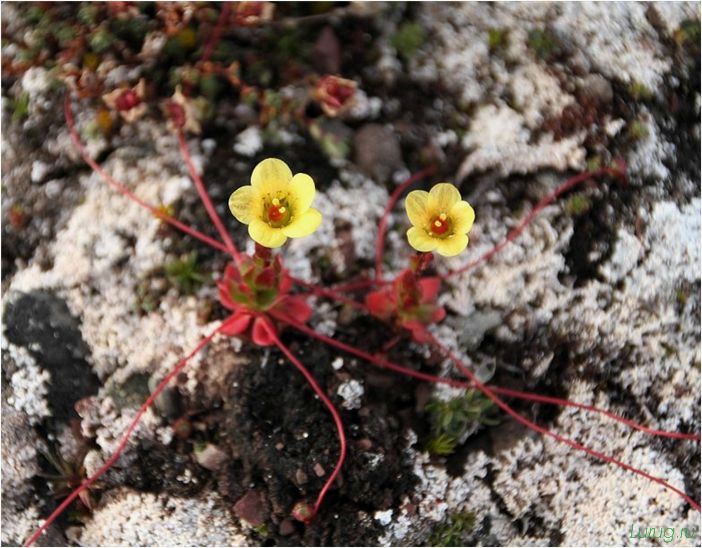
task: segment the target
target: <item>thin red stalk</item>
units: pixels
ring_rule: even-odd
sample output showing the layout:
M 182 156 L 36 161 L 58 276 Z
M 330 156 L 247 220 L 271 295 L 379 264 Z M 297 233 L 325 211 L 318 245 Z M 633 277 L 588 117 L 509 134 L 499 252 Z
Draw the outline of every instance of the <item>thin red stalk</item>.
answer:
M 209 216 L 226 245 L 228 251 L 238 262 L 239 258 L 238 251 L 228 232 L 224 226 L 211 200 L 203 182 L 194 165 L 182 130 L 178 130 L 178 136 L 179 146 L 182 156 L 199 195 L 206 209 Z
M 701 435 L 666 431 L 648 427 L 604 409 L 563 399 L 533 393 L 514 390 L 491 385 L 489 388 L 494 392 L 505 396 L 523 400 L 577 408 L 587 411 L 604 415 L 613 420 L 651 435 L 676 439 L 699 441 Z M 379 356 L 373 355 L 319 333 L 299 322 L 295 322 L 289 319 L 280 318 L 305 334 L 341 350 L 357 356 L 376 366 L 394 371 L 398 373 L 432 383 L 444 384 L 459 388 L 471 388 L 473 383 L 436 376 L 418 371 L 399 365 Z
M 52 513 L 27 541 L 25 546 L 31 546 L 77 497 L 112 467 L 122 454 L 127 445 L 132 433 L 140 421 L 142 417 L 173 378 L 180 373 L 192 358 L 210 342 L 217 332 L 226 326 L 227 320 L 201 340 L 192 352 L 175 365 L 140 408 L 136 415 L 126 430 L 116 450 L 98 471 L 80 484 Z
M 83 159 L 103 180 L 120 193 L 140 206 L 150 212 L 156 217 L 171 225 L 185 233 L 199 240 L 216 249 L 227 252 L 229 251 L 223 244 L 164 213 L 138 197 L 110 175 L 98 164 L 90 157 L 81 141 L 75 126 L 71 104 L 70 93 L 67 90 L 64 103 L 64 112 L 67 125 L 72 140 L 74 144 L 79 151 Z
M 353 300 L 331 289 L 324 288 L 297 278 L 291 277 L 292 281 L 297 284 L 310 289 L 309 295 L 321 296 L 330 298 L 357 308 L 366 308 L 363 304 Z
M 546 207 L 562 194 L 581 183 L 585 182 L 592 178 L 604 175 L 609 175 L 617 177 L 625 176 L 623 172 L 615 168 L 605 167 L 594 171 L 586 172 L 569 179 L 560 185 L 553 191 L 538 202 L 530 212 L 519 224 L 519 225 L 510 231 L 505 239 L 482 255 L 461 268 L 440 276 L 444 280 L 470 270 L 483 263 L 489 260 L 511 242 L 515 240 L 532 220 Z
M 411 176 L 394 190 L 387 203 L 379 224 L 378 232 L 376 240 L 375 265 L 375 278 L 379 280 L 382 279 L 382 264 L 384 249 L 385 234 L 387 230 L 387 226 L 390 213 L 401 195 L 409 186 L 428 175 L 432 174 L 436 170 L 436 166 L 431 166 L 416 173 Z
M 449 357 L 454 364 L 473 384 L 508 415 L 528 428 L 545 436 L 551 437 L 557 441 L 605 462 L 613 464 L 663 486 L 678 495 L 686 501 L 695 509 L 699 511 L 700 505 L 685 493 L 668 483 L 664 479 L 657 477 L 598 451 L 593 450 L 563 436 L 540 426 L 519 414 L 495 394 L 493 390 L 481 383 L 469 369 L 447 348 L 438 341 L 433 335 L 429 334 L 433 344 Z
M 340 452 L 337 463 L 332 473 L 319 493 L 313 510 L 307 521 L 311 521 L 317 514 L 328 491 L 340 472 L 346 457 L 347 449 L 347 444 L 342 420 L 338 412 L 324 391 L 304 365 L 294 356 L 287 346 L 282 343 L 273 329 L 265 324 L 274 342 L 283 353 L 302 374 L 332 415 L 339 436 Z
M 201 59 L 201 63 L 206 63 L 212 54 L 218 43 L 225 24 L 228 18 L 231 6 L 229 2 L 226 1 L 222 3 L 222 7 L 216 25 L 205 46 Z
M 330 288 L 336 291 L 353 291 L 387 283 L 381 280 L 371 279 L 365 278 L 359 280 L 341 284 L 335 285 Z

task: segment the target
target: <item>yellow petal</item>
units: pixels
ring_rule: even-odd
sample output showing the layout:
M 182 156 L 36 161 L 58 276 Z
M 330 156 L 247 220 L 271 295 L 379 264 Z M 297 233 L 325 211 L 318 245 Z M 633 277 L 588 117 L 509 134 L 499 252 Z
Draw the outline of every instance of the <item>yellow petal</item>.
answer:
M 465 201 L 460 201 L 454 205 L 450 211 L 449 215 L 451 219 L 454 233 L 459 234 L 467 234 L 472 228 L 475 218 L 475 212 L 471 205 Z
M 464 234 L 455 234 L 447 238 L 438 240 L 437 251 L 441 256 L 450 257 L 460 254 L 466 247 L 469 240 L 468 236 Z
M 407 232 L 407 237 L 410 245 L 416 250 L 422 252 L 430 252 L 437 248 L 437 245 L 440 240 L 428 236 L 424 230 L 416 227 L 411 227 Z
M 303 213 L 309 209 L 315 197 L 315 185 L 313 180 L 309 175 L 302 173 L 298 173 L 291 179 L 289 186 L 289 190 L 295 204 L 295 214 Z
M 296 215 L 292 222 L 288 225 L 282 228 L 284 235 L 291 238 L 298 238 L 306 236 L 315 231 L 319 226 L 322 220 L 322 216 L 320 212 L 313 208 L 309 208 L 301 215 Z
M 249 236 L 256 242 L 265 247 L 272 248 L 276 248 L 282 246 L 285 242 L 288 239 L 281 229 L 272 228 L 260 219 L 253 219 L 250 223 L 248 228 Z
M 287 164 L 281 160 L 273 158 L 267 158 L 259 163 L 254 169 L 251 176 L 251 183 L 254 188 L 261 192 L 275 192 L 284 188 L 289 183 L 293 176 L 291 171 Z
M 228 203 L 230 211 L 238 221 L 245 224 L 249 224 L 254 217 L 257 209 L 257 195 L 252 186 L 247 185 L 239 188 L 230 195 Z
M 424 226 L 429 222 L 428 215 L 428 205 L 430 193 L 420 190 L 416 190 L 409 193 L 405 201 L 405 208 L 410 221 L 415 226 Z
M 449 183 L 437 183 L 430 191 L 429 208 L 436 211 L 448 213 L 455 204 L 461 200 L 461 195 L 455 186 Z

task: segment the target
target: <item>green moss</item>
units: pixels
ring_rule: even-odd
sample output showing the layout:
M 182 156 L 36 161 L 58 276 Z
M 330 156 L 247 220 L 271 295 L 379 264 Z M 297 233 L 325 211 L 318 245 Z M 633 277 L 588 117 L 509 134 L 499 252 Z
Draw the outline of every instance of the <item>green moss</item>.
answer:
M 698 19 L 687 19 L 682 21 L 679 27 L 674 33 L 674 37 L 677 43 L 681 45 L 691 45 L 699 47 L 701 37 L 700 20 Z
M 539 59 L 546 60 L 550 60 L 562 51 L 560 41 L 556 35 L 549 29 L 533 29 L 528 32 L 527 43 L 528 47 L 532 50 Z
M 488 32 L 488 45 L 491 52 L 495 52 L 500 51 L 506 49 L 509 43 L 509 35 L 507 29 L 499 28 L 491 28 Z
M 79 9 L 78 14 L 78 20 L 83 23 L 90 26 L 94 25 L 96 23 L 99 13 L 99 9 L 98 4 L 88 2 L 84 2 Z
M 15 99 L 13 99 L 8 102 L 11 110 L 12 110 L 12 121 L 18 122 L 28 117 L 29 109 L 30 97 L 28 92 L 23 92 Z
M 640 140 L 645 138 L 649 135 L 648 125 L 644 122 L 640 120 L 634 120 L 629 124 L 627 133 L 630 139 L 635 140 Z
M 192 293 L 207 280 L 206 275 L 201 272 L 198 263 L 197 252 L 193 252 L 183 256 L 179 259 L 165 265 L 165 272 L 171 284 L 178 288 L 181 293 L 188 294 Z
M 676 292 L 676 300 L 681 306 L 685 306 L 687 302 L 689 296 L 688 292 L 683 289 L 678 289 Z
M 422 26 L 417 22 L 405 22 L 400 26 L 398 30 L 392 38 L 391 43 L 400 55 L 407 60 L 411 59 L 421 45 L 425 40 L 426 34 Z
M 115 39 L 108 29 L 104 27 L 100 27 L 89 37 L 88 42 L 92 51 L 99 54 L 107 51 L 113 44 Z
M 454 513 L 448 518 L 447 522 L 434 529 L 428 541 L 428 546 L 462 546 L 467 544 L 467 537 L 474 528 L 476 523 L 476 518 L 474 513 L 470 512 Z
M 577 216 L 581 215 L 585 213 L 589 210 L 591 206 L 591 202 L 587 195 L 580 193 L 574 195 L 570 197 L 566 203 L 566 210 L 569 215 L 573 216 Z
M 628 90 L 633 99 L 640 101 L 646 101 L 652 99 L 653 95 L 652 91 L 641 82 L 632 82 L 629 86 Z
M 451 454 L 455 451 L 457 443 L 456 439 L 446 434 L 440 434 L 429 441 L 425 449 L 432 455 L 441 456 L 446 456 Z
M 431 454 L 440 455 L 447 455 L 453 453 L 458 442 L 475 424 L 490 425 L 496 425 L 498 421 L 495 416 L 495 408 L 493 402 L 478 390 L 469 390 L 461 396 L 447 401 L 433 400 L 426 406 L 426 410 L 430 412 L 431 418 L 431 428 L 433 436 L 426 448 Z

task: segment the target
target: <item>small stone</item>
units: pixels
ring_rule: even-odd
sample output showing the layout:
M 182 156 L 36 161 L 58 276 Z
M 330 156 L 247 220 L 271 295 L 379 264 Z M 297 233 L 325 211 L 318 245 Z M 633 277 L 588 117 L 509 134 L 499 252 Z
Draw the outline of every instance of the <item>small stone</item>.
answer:
M 376 511 L 374 515 L 374 519 L 378 521 L 381 525 L 385 526 L 389 525 L 392 520 L 393 511 L 394 510 L 390 509 L 385 511 Z
M 285 445 L 283 444 L 285 443 L 279 442 L 275 445 L 276 450 L 280 451 L 284 449 Z
M 331 364 L 333 369 L 337 371 L 341 369 L 343 367 L 344 363 L 344 362 L 343 358 L 339 357 L 337 357 Z
M 308 482 L 308 477 L 306 473 L 301 469 L 298 469 L 295 474 L 295 480 L 298 485 L 303 485 Z
M 357 446 L 361 449 L 365 451 L 367 451 L 371 449 L 373 445 L 371 440 L 367 438 L 364 438 L 357 441 Z
M 282 536 L 289 536 L 295 532 L 295 527 L 293 522 L 289 519 L 284 519 L 279 526 L 279 534 Z
M 581 87 L 582 93 L 586 95 L 601 105 L 605 105 L 612 102 L 614 95 L 612 87 L 608 80 L 598 74 L 591 74 L 584 78 Z
M 264 507 L 261 494 L 256 491 L 250 491 L 234 504 L 234 512 L 240 519 L 244 520 L 254 527 L 261 525 L 265 522 L 265 518 Z
M 361 171 L 379 183 L 386 183 L 394 172 L 404 167 L 399 140 L 393 130 L 378 124 L 366 124 L 356 132 L 354 137 L 355 161 Z
M 227 454 L 214 444 L 207 444 L 203 449 L 195 451 L 195 457 L 197 462 L 203 467 L 213 472 L 219 470 L 228 458 Z
M 315 473 L 318 477 L 323 477 L 326 473 L 324 468 L 321 464 L 317 463 L 316 463 L 313 468 L 313 469 Z
M 341 66 L 341 49 L 339 41 L 331 26 L 326 25 L 322 30 L 313 48 L 313 63 L 316 69 L 322 73 L 331 74 L 339 74 Z

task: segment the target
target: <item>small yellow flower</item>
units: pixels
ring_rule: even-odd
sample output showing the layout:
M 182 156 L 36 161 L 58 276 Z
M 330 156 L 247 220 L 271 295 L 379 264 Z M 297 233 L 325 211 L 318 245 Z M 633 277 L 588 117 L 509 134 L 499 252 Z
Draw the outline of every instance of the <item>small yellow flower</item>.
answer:
M 475 217 L 474 211 L 468 202 L 461 200 L 461 195 L 455 186 L 449 183 L 438 183 L 429 192 L 423 191 L 413 191 L 406 197 L 405 206 L 409 218 L 413 226 L 407 232 L 408 241 L 413 248 L 421 252 L 430 252 L 435 250 L 441 255 L 449 257 L 457 255 L 466 248 L 469 240 L 467 234 L 471 230 Z
M 230 210 L 237 220 L 249 226 L 248 231 L 251 238 L 264 247 L 275 248 L 282 246 L 288 238 L 297 238 L 307 236 L 317 229 L 322 219 L 320 212 L 311 207 L 316 192 L 314 182 L 310 176 L 303 173 L 293 174 L 285 162 L 274 158 L 268 158 L 259 163 L 254 169 L 251 176 L 251 185 L 243 186 L 234 191 L 229 199 Z

